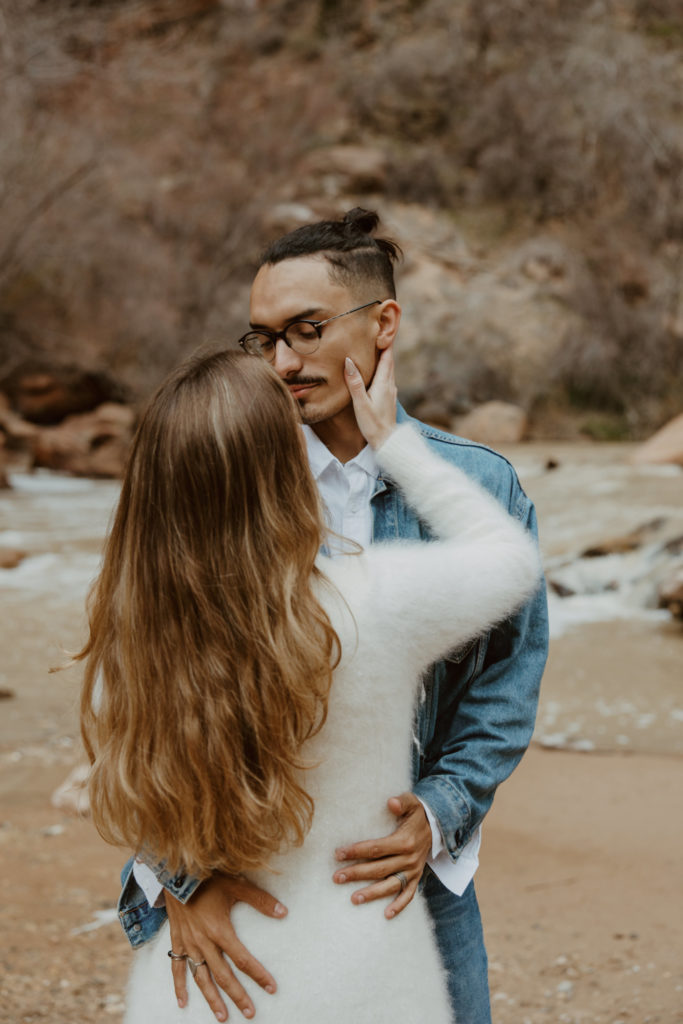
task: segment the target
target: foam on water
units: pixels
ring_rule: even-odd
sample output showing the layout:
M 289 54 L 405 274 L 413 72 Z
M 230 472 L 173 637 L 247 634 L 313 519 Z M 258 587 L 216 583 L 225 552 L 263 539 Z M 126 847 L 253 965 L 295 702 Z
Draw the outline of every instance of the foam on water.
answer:
M 0 520 L 4 529 L 0 530 L 0 546 L 24 551 L 28 554 L 15 568 L 0 570 L 0 591 L 50 596 L 53 600 L 62 596 L 67 600 L 84 600 L 90 585 L 99 571 L 101 546 L 121 488 L 119 482 L 74 478 L 47 471 L 40 471 L 30 474 L 14 473 L 10 478 L 12 487 L 0 496 Z
M 96 489 L 97 483 L 93 479 L 70 477 L 46 470 L 37 470 L 32 473 L 10 473 L 9 478 L 12 489 L 19 493 L 36 494 L 43 495 L 47 494 L 82 493 Z
M 670 613 L 666 610 L 649 609 L 628 604 L 618 591 L 594 594 L 582 594 L 561 598 L 550 592 L 548 596 L 550 635 L 552 639 L 584 624 L 622 620 L 636 620 L 660 623 L 670 621 Z
M 100 555 L 80 552 L 63 555 L 48 553 L 26 558 L 14 569 L 0 569 L 0 589 L 51 595 L 60 594 L 66 599 L 77 599 L 86 595 L 90 585 L 98 574 L 100 563 Z

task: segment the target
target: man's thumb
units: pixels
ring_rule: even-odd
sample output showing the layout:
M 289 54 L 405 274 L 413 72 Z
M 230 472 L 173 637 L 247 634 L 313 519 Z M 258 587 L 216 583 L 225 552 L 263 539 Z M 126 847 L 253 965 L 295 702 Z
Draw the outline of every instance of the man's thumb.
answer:
M 403 794 L 389 798 L 387 805 L 391 813 L 398 817 L 403 816 L 409 809 L 409 798 L 413 795 L 409 793 L 403 793 Z

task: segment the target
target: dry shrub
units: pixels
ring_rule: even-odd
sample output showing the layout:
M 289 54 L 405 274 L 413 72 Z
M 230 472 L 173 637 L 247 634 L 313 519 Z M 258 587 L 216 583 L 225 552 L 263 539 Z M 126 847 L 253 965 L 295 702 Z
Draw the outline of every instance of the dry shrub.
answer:
M 538 217 L 591 214 L 599 207 L 623 202 L 625 216 L 637 219 L 654 243 L 681 232 L 682 220 L 681 172 L 683 168 L 683 140 L 680 133 L 679 65 L 674 55 L 651 52 L 642 38 L 589 25 L 566 50 L 540 55 L 530 64 L 502 75 L 483 96 L 476 114 L 463 127 L 461 138 L 469 164 L 478 170 L 477 188 L 482 196 L 518 198 L 535 206 Z
M 426 5 L 414 23 L 416 31 L 354 64 L 350 84 L 354 112 L 363 126 L 407 143 L 400 157 L 408 167 L 418 169 L 422 195 L 412 173 L 399 174 L 392 189 L 400 197 L 454 202 L 513 201 L 522 203 L 539 219 L 590 214 L 603 205 L 623 204 L 625 217 L 636 219 L 653 243 L 683 233 L 683 137 L 681 133 L 681 68 L 677 53 L 652 48 L 646 36 L 620 28 L 605 14 L 598 18 L 592 5 L 511 4 L 496 0 L 467 4 L 444 25 L 442 3 Z
M 666 44 L 679 45 L 683 42 L 683 8 L 678 0 L 636 0 L 634 7 L 634 15 L 636 23 L 651 36 L 658 39 Z
M 325 88 L 311 92 L 306 76 L 291 76 L 286 91 L 278 67 L 256 67 L 243 40 L 250 38 L 248 3 L 239 11 L 202 3 L 211 18 L 165 27 L 163 37 L 148 32 L 151 11 L 166 19 L 170 4 L 117 3 L 91 13 L 89 5 L 10 2 L 2 17 L 9 32 L 2 38 L 14 72 L 4 82 L 0 113 L 5 129 L 0 136 L 0 216 L 3 228 L 0 246 L 0 376 L 34 356 L 95 366 L 103 362 L 137 393 L 147 391 L 179 359 L 206 340 L 228 343 L 242 331 L 246 315 L 245 285 L 265 240 L 262 224 L 263 197 L 272 200 L 290 177 L 292 166 L 331 107 Z M 213 46 L 211 35 L 230 40 L 229 47 Z M 35 36 L 46 37 L 45 48 L 35 49 Z M 194 0 L 182 9 L 198 8 Z
M 357 115 L 362 122 L 374 130 L 416 142 L 451 130 L 454 100 L 462 86 L 465 68 L 456 45 L 447 37 L 429 34 L 400 40 L 360 73 L 354 73 L 349 81 Z
M 634 248 L 625 265 L 624 254 L 611 238 L 606 238 L 594 245 L 595 252 L 601 252 L 600 272 L 585 278 L 573 297 L 575 307 L 581 315 L 582 325 L 571 331 L 556 363 L 555 380 L 575 407 L 624 414 L 635 437 L 648 431 L 679 411 L 683 402 L 683 323 L 675 319 L 683 309 L 681 287 L 683 264 L 683 250 L 674 247 L 668 257 L 660 257 L 654 264 Z

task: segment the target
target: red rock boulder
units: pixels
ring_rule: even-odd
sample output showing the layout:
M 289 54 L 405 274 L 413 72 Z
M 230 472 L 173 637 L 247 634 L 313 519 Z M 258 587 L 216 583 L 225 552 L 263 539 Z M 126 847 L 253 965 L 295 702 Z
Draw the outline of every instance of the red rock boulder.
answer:
M 134 428 L 135 414 L 131 408 L 117 403 L 104 403 L 92 412 L 69 416 L 59 425 L 40 430 L 34 446 L 34 466 L 57 470 L 79 476 L 118 478 L 122 476 Z
M 631 458 L 632 462 L 636 464 L 664 464 L 669 463 L 683 465 L 683 413 L 672 419 L 646 441 L 636 449 Z
M 16 549 L 0 547 L 0 569 L 11 569 L 16 568 L 27 555 L 27 553 Z
M 36 424 L 50 425 L 59 423 L 67 416 L 92 410 L 106 402 L 119 400 L 123 397 L 117 384 L 104 372 L 84 370 L 78 367 L 47 367 L 36 364 L 16 370 L 4 380 L 2 386 L 15 412 L 24 419 Z
M 658 606 L 669 610 L 673 617 L 683 620 L 683 565 L 673 572 L 671 576 L 660 585 L 658 592 Z
M 456 433 L 471 440 L 488 445 L 511 443 L 517 443 L 524 439 L 527 429 L 527 416 L 523 409 L 513 404 L 499 401 L 489 401 L 477 407 L 470 413 L 457 419 L 455 425 Z

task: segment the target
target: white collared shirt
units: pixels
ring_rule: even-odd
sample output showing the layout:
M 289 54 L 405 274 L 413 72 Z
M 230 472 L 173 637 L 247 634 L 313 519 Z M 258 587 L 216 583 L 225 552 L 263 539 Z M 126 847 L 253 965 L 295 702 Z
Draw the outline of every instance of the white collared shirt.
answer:
M 373 516 L 370 501 L 379 477 L 379 469 L 372 449 L 367 445 L 349 462 L 342 464 L 330 451 L 309 426 L 303 426 L 310 466 L 325 508 L 326 524 L 335 536 L 329 536 L 326 546 L 332 556 L 341 554 L 348 549 L 341 538 L 348 538 L 365 548 L 372 542 Z

